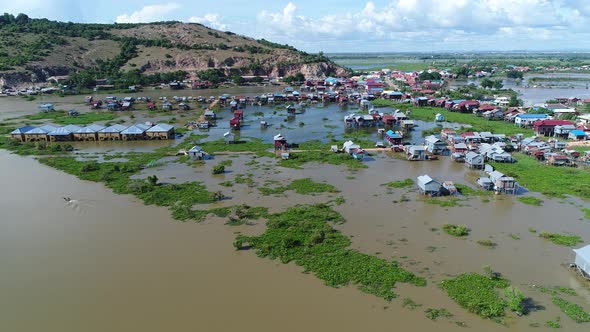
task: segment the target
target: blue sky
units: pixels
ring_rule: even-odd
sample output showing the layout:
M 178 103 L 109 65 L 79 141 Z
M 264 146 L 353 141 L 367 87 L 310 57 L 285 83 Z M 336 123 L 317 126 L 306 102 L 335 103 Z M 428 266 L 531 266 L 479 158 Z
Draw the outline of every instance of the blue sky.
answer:
M 277 42 L 286 43 L 310 52 L 374 52 L 512 50 L 590 50 L 590 0 L 375 0 L 371 1 L 355 0 L 324 1 L 310 0 L 273 1 L 245 0 L 158 0 L 152 1 L 130 0 L 123 1 L 103 0 L 90 3 L 70 0 L 0 0 L 0 9 L 14 14 L 23 12 L 32 17 L 45 17 L 56 20 L 79 22 L 122 23 L 170 20 L 201 23 L 211 27 L 230 31 L 257 38 L 264 38 Z

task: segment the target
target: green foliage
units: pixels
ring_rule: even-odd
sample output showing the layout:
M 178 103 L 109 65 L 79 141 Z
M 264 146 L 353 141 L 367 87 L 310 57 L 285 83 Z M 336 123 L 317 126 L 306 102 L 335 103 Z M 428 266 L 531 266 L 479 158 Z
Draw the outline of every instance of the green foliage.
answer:
M 479 240 L 476 242 L 480 245 L 490 248 L 495 248 L 497 245 L 498 244 L 490 240 Z
M 519 315 L 523 315 L 525 308 L 523 303 L 525 299 L 524 295 L 517 287 L 509 286 L 504 289 L 504 293 L 506 297 L 507 301 L 508 308 Z
M 548 327 L 557 329 L 562 327 L 560 323 L 560 317 L 556 317 L 556 319 L 547 321 L 546 324 Z
M 55 124 L 66 125 L 85 125 L 103 121 L 108 121 L 116 119 L 118 115 L 112 112 L 102 112 L 82 113 L 76 116 L 69 116 L 68 112 L 64 111 L 54 111 L 50 112 L 41 112 L 36 114 L 30 115 L 26 115 L 25 118 L 29 120 L 49 120 Z
M 156 175 L 152 175 L 147 177 L 148 183 L 153 186 L 157 185 L 158 184 L 158 180 L 159 180 L 157 176 Z
M 345 286 L 351 284 L 357 285 L 360 290 L 390 300 L 396 296 L 392 289 L 397 282 L 410 283 L 419 286 L 425 285 L 425 280 L 410 273 L 401 268 L 398 264 L 348 248 L 351 244 L 350 239 L 331 227 L 329 223 L 340 223 L 344 221 L 342 216 L 326 205 L 315 205 L 311 206 L 297 206 L 289 209 L 284 212 L 270 215 L 268 219 L 267 230 L 260 236 L 238 236 L 233 244 L 238 249 L 242 249 L 245 244 L 256 250 L 257 256 L 277 259 L 286 264 L 292 261 L 304 268 L 305 272 L 314 274 L 328 285 L 334 287 Z
M 225 165 L 221 164 L 217 164 L 219 165 L 215 165 L 212 170 L 212 174 L 224 174 L 225 172 Z
M 308 151 L 304 152 L 299 152 L 291 153 L 289 159 L 280 161 L 276 164 L 279 166 L 291 168 L 301 168 L 306 162 L 316 162 L 334 165 L 344 165 L 351 169 L 367 168 L 368 166 L 364 163 L 351 157 L 350 155 L 343 153 L 335 153 L 327 151 Z
M 334 201 L 336 205 L 341 205 L 345 203 L 346 201 L 344 197 L 342 196 L 338 196 Z
M 523 77 L 523 72 L 519 71 L 511 70 L 509 71 L 508 71 L 506 75 L 508 78 L 517 79 L 522 79 Z
M 291 84 L 295 82 L 301 83 L 305 81 L 305 76 L 301 73 L 297 73 L 296 75 L 288 76 L 284 78 L 283 79 L 284 82 L 288 84 Z
M 539 234 L 539 237 L 546 239 L 558 245 L 573 247 L 579 243 L 584 243 L 583 239 L 579 236 L 575 235 L 566 235 L 555 233 L 543 232 Z
M 259 139 L 252 138 L 247 141 L 242 140 L 238 141 L 234 144 L 226 144 L 224 140 L 222 139 L 214 141 L 202 142 L 201 145 L 205 151 L 211 154 L 218 152 L 241 152 L 264 153 L 273 146 L 269 144 L 264 143 Z
M 452 207 L 461 206 L 461 201 L 460 199 L 455 197 L 446 198 L 442 198 L 430 197 L 432 198 L 423 199 L 422 201 L 428 204 L 437 205 L 438 205 L 442 207 Z
M 412 299 L 408 298 L 404 298 L 403 301 L 402 306 L 411 310 L 417 309 L 418 308 L 422 306 L 422 304 L 419 304 L 413 301 Z
M 425 310 L 426 317 L 431 320 L 436 320 L 440 317 L 449 318 L 453 316 L 448 310 L 444 308 L 438 309 L 429 308 Z
M 435 118 L 435 115 L 439 113 L 443 115 L 447 121 L 471 125 L 470 131 L 489 131 L 495 133 L 502 133 L 509 136 L 521 133 L 527 136 L 533 136 L 533 130 L 521 128 L 511 123 L 503 121 L 491 121 L 482 117 L 478 117 L 470 113 L 450 112 L 442 108 L 436 107 L 417 107 L 407 104 L 399 104 L 389 100 L 380 99 L 372 101 L 372 102 L 375 107 L 390 107 L 399 109 L 404 111 L 409 109 L 411 118 L 416 120 L 431 121 Z
M 469 186 L 461 184 L 455 184 L 455 186 L 460 193 L 464 196 L 468 197 L 477 196 L 488 196 L 492 195 L 492 192 L 478 189 L 475 189 Z
M 263 195 L 268 195 L 281 194 L 288 190 L 292 190 L 299 194 L 306 195 L 312 194 L 329 192 L 330 193 L 338 192 L 337 188 L 332 185 L 325 183 L 318 183 L 309 178 L 305 178 L 292 181 L 289 185 L 285 186 L 279 186 L 274 188 L 266 187 L 260 187 L 259 189 Z
M 458 276 L 452 279 L 442 281 L 440 285 L 448 294 L 451 298 L 464 308 L 484 318 L 488 318 L 501 317 L 505 315 L 505 309 L 508 303 L 500 297 L 497 289 L 502 289 L 508 287 L 510 283 L 506 280 L 498 277 L 490 277 L 474 273 L 466 273 Z
M 492 163 L 497 170 L 515 178 L 521 185 L 532 191 L 539 192 L 551 197 L 557 197 L 562 198 L 566 195 L 570 195 L 582 198 L 590 198 L 590 173 L 582 169 L 565 168 L 551 167 L 538 162 L 537 160 L 529 156 L 522 154 L 516 156 L 518 163 Z
M 563 313 L 564 313 L 578 323 L 590 322 L 590 314 L 584 311 L 582 307 L 574 303 L 568 301 L 562 298 L 554 296 L 556 297 L 552 297 L 552 301 L 555 305 L 561 309 Z
M 544 201 L 536 197 L 528 196 L 519 196 L 517 199 L 521 202 L 525 204 L 536 206 L 542 206 L 543 202 Z
M 461 237 L 469 235 L 470 231 L 467 227 L 466 225 L 443 224 L 443 230 L 448 234 L 457 237 Z
M 394 188 L 402 188 L 409 187 L 414 185 L 414 181 L 412 179 L 408 178 L 407 178 L 403 180 L 392 181 L 385 184 L 387 187 Z

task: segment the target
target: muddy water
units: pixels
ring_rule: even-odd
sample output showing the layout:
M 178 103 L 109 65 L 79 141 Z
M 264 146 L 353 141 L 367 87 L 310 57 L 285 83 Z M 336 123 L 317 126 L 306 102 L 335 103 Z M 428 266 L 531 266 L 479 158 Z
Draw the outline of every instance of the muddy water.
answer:
M 397 291 L 401 298 L 408 297 L 424 306 L 413 312 L 401 307 L 401 299 L 388 303 L 352 288 L 334 289 L 325 286 L 313 276 L 302 274 L 300 268 L 258 258 L 251 252 L 235 252 L 231 245 L 236 231 L 254 233 L 264 231 L 263 223 L 235 228 L 223 225 L 223 220 L 211 219 L 201 224 L 173 222 L 166 209 L 145 206 L 130 196 L 116 196 L 100 185 L 81 181 L 27 159 L 0 152 L 0 212 L 0 263 L 4 267 L 0 276 L 0 310 L 3 314 L 0 327 L 8 331 L 131 331 L 193 330 L 298 331 L 302 329 L 347 331 L 428 330 L 454 331 L 458 329 L 454 322 L 461 321 L 480 331 L 494 331 L 505 328 L 465 312 L 436 287 L 436 283 L 449 275 L 472 271 L 480 272 L 483 265 L 489 265 L 509 279 L 545 309 L 516 320 L 509 320 L 509 331 L 533 331 L 529 323 L 541 323 L 561 315 L 565 331 L 586 331 L 588 326 L 573 323 L 551 304 L 549 296 L 532 289 L 531 285 L 573 287 L 581 296 L 572 299 L 590 311 L 590 293 L 576 277 L 560 265 L 573 260 L 571 249 L 547 243 L 528 230 L 578 234 L 590 242 L 590 225 L 582 217 L 581 207 L 590 207 L 589 203 L 572 200 L 572 204 L 547 199 L 543 207 L 529 207 L 508 196 L 492 196 L 487 203 L 476 198 L 462 203 L 461 207 L 444 208 L 422 202 L 415 192 L 402 189 L 389 191 L 380 184 L 423 174 L 470 185 L 480 174 L 446 158 L 430 162 L 408 162 L 387 154 L 377 154 L 366 161 L 370 168 L 352 172 L 336 166 L 309 164 L 304 170 L 282 169 L 268 158 L 218 156 L 199 168 L 176 163 L 145 170 L 139 177 L 155 174 L 164 182 L 203 181 L 211 191 L 221 190 L 230 198 L 219 205 L 245 204 L 268 207 L 277 212 L 289 206 L 327 201 L 341 195 L 347 203 L 335 207 L 347 220 L 339 229 L 352 238 L 354 247 L 364 252 L 398 260 L 405 268 L 428 278 L 430 284 L 423 289 L 399 284 Z M 311 177 L 316 181 L 326 181 L 338 187 L 341 193 L 313 196 L 301 196 L 290 192 L 276 197 L 262 196 L 256 188 L 241 183 L 229 188 L 219 185 L 249 172 L 259 187 L 268 179 L 285 184 L 297 178 Z M 310 110 L 296 117 L 295 123 L 304 122 L 305 127 L 282 132 L 291 141 L 325 138 L 327 130 L 343 136 L 342 116 L 350 111 L 331 106 Z M 122 151 L 148 151 L 171 142 L 108 142 L 104 143 L 80 143 L 80 153 L 106 153 Z M 452 238 L 440 230 L 444 223 L 465 223 L 473 232 L 465 239 Z M 424 308 L 446 308 L 454 314 L 453 318 L 433 323 L 424 317 Z M 269 128 L 266 132 L 252 126 L 244 131 L 246 135 L 269 140 L 276 131 Z M 210 176 L 212 166 L 223 160 L 233 160 L 227 174 Z M 494 250 L 479 246 L 476 241 L 490 239 L 498 244 Z M 77 204 L 65 205 L 61 197 L 66 195 L 78 200 Z M 325 123 L 337 122 L 338 128 L 326 128 Z M 265 117 L 275 115 L 267 107 Z M 522 239 L 514 240 L 509 234 L 517 234 Z M 399 203 L 403 194 L 410 201 Z M 222 132 L 213 130 L 212 137 Z

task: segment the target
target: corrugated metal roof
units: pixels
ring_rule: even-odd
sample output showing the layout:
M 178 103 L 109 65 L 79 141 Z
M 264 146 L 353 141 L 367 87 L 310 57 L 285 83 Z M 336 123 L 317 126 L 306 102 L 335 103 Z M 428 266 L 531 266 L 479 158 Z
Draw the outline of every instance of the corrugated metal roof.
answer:
M 135 124 L 137 125 L 133 125 L 121 131 L 121 134 L 125 134 L 130 135 L 128 134 L 134 135 L 138 135 L 145 133 L 147 129 L 143 126 L 139 124 Z
M 86 134 L 96 133 L 106 128 L 105 127 L 105 126 L 94 124 L 83 127 L 82 127 L 76 131 L 75 132 L 75 133 Z
M 518 118 L 528 119 L 535 118 L 547 118 L 547 114 L 519 114 L 515 116 Z
M 164 123 L 160 123 L 148 129 L 147 132 L 167 132 L 175 128 L 172 125 Z
M 60 127 L 48 133 L 48 135 L 53 136 L 66 136 L 72 134 L 72 132 L 68 130 L 64 127 Z
M 35 128 L 26 132 L 26 134 L 46 134 L 49 132 L 41 128 Z
M 45 125 L 39 127 L 39 128 L 47 132 L 50 132 L 55 130 L 59 127 L 53 125 L 47 124 Z
M 31 130 L 37 128 L 34 126 L 30 126 L 24 126 L 16 129 L 9 133 L 12 134 L 16 135 L 20 134 L 23 134 Z
M 77 125 L 74 125 L 70 124 L 72 125 L 67 125 L 63 127 L 65 129 L 73 133 L 74 132 L 78 131 L 81 127 Z
M 104 128 L 98 132 L 102 133 L 119 133 L 126 129 L 127 127 L 120 124 L 117 124 Z

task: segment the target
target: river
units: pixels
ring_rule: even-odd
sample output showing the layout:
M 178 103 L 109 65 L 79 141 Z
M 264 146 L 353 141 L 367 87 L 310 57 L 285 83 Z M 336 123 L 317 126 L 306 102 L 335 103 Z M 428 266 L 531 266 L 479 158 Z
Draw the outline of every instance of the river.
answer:
M 444 208 L 422 202 L 414 191 L 396 190 L 389 192 L 382 183 L 425 174 L 470 185 L 482 173 L 471 171 L 447 158 L 430 162 L 406 162 L 386 153 L 378 153 L 365 162 L 371 167 L 353 172 L 331 165 L 309 164 L 303 169 L 282 169 L 269 158 L 217 156 L 215 161 L 196 168 L 174 162 L 145 170 L 139 177 L 155 174 L 163 182 L 203 181 L 210 191 L 221 190 L 232 198 L 220 204 L 246 204 L 269 207 L 273 213 L 297 204 L 312 204 L 343 196 L 347 203 L 334 207 L 348 221 L 336 227 L 352 238 L 353 248 L 385 258 L 398 260 L 404 268 L 427 278 L 429 286 L 421 288 L 400 284 L 395 291 L 400 297 L 391 303 L 358 291 L 355 287 L 331 288 L 297 266 L 259 258 L 252 251 L 234 251 L 232 244 L 236 232 L 259 233 L 265 229 L 261 221 L 249 226 L 230 227 L 217 217 L 199 224 L 173 222 L 167 209 L 144 205 L 133 197 L 116 195 L 100 184 L 84 181 L 42 165 L 35 160 L 0 151 L 0 212 L 0 262 L 3 268 L 0 274 L 0 311 L 3 315 L 0 325 L 1 331 L 229 331 L 299 331 L 303 329 L 334 331 L 437 330 L 443 332 L 459 330 L 455 322 L 462 322 L 477 331 L 534 331 L 530 324 L 541 324 L 560 315 L 565 331 L 587 331 L 587 325 L 574 323 L 551 303 L 549 295 L 538 292 L 531 285 L 573 287 L 579 295 L 571 299 L 590 311 L 589 287 L 561 264 L 573 261 L 572 249 L 547 242 L 528 230 L 578 234 L 590 242 L 590 228 L 580 209 L 590 204 L 573 199 L 546 199 L 543 207 L 526 206 L 511 196 L 492 196 L 488 202 L 476 198 L 463 202 L 464 206 Z M 449 299 L 435 284 L 449 276 L 465 272 L 481 272 L 484 265 L 489 265 L 509 279 L 538 305 L 545 308 L 518 319 L 509 319 L 507 328 L 470 314 Z M 260 185 L 268 180 L 288 183 L 294 179 L 307 177 L 335 185 L 341 193 L 306 196 L 291 193 L 284 196 L 262 196 L 257 189 L 237 184 L 231 189 L 219 184 L 248 171 Z M 306 124 L 301 130 L 311 134 L 325 126 L 323 121 L 311 121 L 327 114 L 341 125 L 342 111 L 325 107 L 295 116 Z M 79 147 L 81 152 L 141 150 L 141 142 L 114 143 Z M 465 239 L 453 238 L 440 230 L 444 223 L 467 224 L 472 234 Z M 451 319 L 428 320 L 423 313 L 426 308 L 446 308 L 455 315 Z M 233 161 L 226 174 L 210 177 L 212 165 L 225 160 Z M 415 310 L 402 308 L 402 299 L 407 297 L 424 306 Z M 480 246 L 476 241 L 490 239 L 498 244 L 495 250 Z M 66 205 L 61 196 L 73 197 L 78 203 Z M 398 203 L 405 194 L 410 201 Z M 9 110 L 1 100 L 0 109 Z

